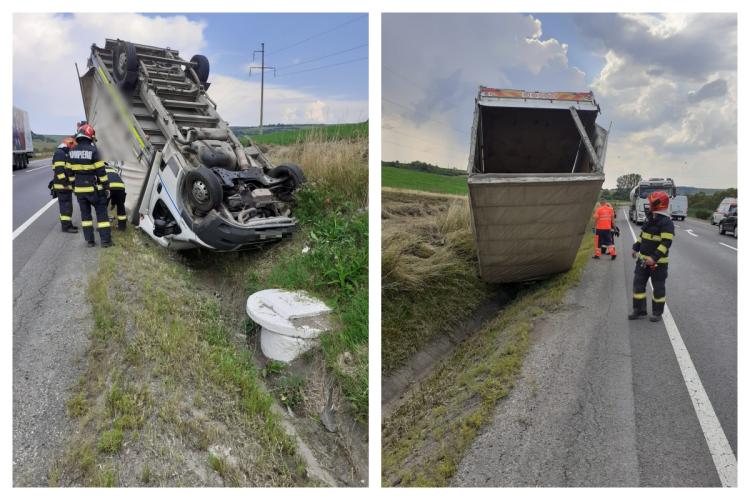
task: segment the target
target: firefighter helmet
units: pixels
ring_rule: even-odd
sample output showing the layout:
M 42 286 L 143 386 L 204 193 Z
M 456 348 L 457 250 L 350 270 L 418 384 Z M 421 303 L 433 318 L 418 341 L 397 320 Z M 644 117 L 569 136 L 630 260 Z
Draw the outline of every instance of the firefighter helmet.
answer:
M 91 140 L 96 140 L 96 136 L 94 128 L 88 124 L 83 124 L 78 130 L 76 137 L 77 138 L 85 137 Z
M 667 193 L 663 191 L 656 191 L 648 195 L 648 199 L 651 211 L 653 212 L 666 210 L 669 205 L 669 197 Z

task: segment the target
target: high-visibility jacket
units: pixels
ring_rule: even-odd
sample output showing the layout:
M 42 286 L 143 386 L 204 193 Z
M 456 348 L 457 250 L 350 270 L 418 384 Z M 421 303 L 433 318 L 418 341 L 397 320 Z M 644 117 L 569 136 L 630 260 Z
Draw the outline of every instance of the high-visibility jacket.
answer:
M 632 249 L 638 253 L 638 257 L 645 260 L 646 257 L 651 257 L 657 264 L 664 265 L 669 263 L 669 252 L 674 236 L 674 225 L 670 216 L 661 214 L 655 213 L 643 224 L 641 231 Z
M 56 149 L 53 155 L 52 162 L 52 166 L 54 177 L 52 187 L 56 190 L 61 191 L 66 190 L 70 190 L 71 188 L 66 172 L 66 167 L 69 148 L 62 142 Z
M 108 185 L 110 190 L 114 190 L 119 189 L 124 190 L 125 186 L 121 177 L 117 169 L 111 166 L 105 165 L 105 170 L 107 174 L 109 185 Z
M 104 189 L 108 179 L 104 161 L 101 160 L 96 145 L 91 141 L 82 137 L 76 146 L 70 149 L 68 153 L 68 162 L 66 166 L 74 186 L 74 193 L 91 193 Z
M 611 205 L 607 204 L 597 208 L 595 212 L 595 228 L 603 230 L 611 230 L 613 226 L 613 222 L 615 215 L 614 210 Z

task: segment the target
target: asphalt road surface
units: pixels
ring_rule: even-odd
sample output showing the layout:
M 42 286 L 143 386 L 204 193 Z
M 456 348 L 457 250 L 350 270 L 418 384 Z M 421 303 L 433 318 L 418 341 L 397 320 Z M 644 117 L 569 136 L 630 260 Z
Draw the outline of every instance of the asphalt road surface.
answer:
M 13 486 L 47 486 L 49 470 L 65 443 L 66 437 L 74 433 L 76 424 L 66 418 L 66 402 L 81 373 L 80 361 L 85 353 L 90 329 L 90 310 L 85 299 L 85 286 L 88 276 L 87 262 L 96 262 L 97 248 L 87 249 L 81 234 L 65 234 L 60 231 L 58 206 L 56 201 L 43 210 L 51 200 L 47 185 L 52 176 L 49 160 L 34 160 L 27 169 L 13 173 L 13 267 Z M 74 223 L 80 226 L 79 211 L 74 207 Z
M 592 260 L 584 272 L 581 284 L 570 291 L 561 310 L 540 321 L 533 335 L 533 346 L 524 364 L 520 381 L 509 397 L 498 405 L 492 422 L 484 429 L 464 457 L 453 480 L 453 486 L 711 486 L 732 485 L 737 452 L 737 239 L 719 235 L 715 226 L 692 219 L 676 223 L 676 235 L 670 254 L 667 301 L 673 322 L 651 323 L 646 320 L 628 321 L 626 316 L 632 305 L 632 282 L 634 263 L 629 250 L 634 241 L 624 213 L 618 212 L 622 238 L 617 239 L 618 259 Z M 691 376 L 688 363 L 673 332 L 678 331 L 698 376 Z M 715 413 L 714 420 L 701 402 L 701 386 Z M 640 227 L 631 225 L 637 236 Z

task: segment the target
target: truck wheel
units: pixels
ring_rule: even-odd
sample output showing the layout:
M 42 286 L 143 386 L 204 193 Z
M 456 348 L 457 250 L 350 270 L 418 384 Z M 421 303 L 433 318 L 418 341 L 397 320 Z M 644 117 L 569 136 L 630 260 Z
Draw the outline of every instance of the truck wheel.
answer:
M 306 180 L 301 168 L 294 164 L 282 164 L 272 169 L 267 175 L 279 179 L 286 179 L 283 183 L 275 188 L 273 191 L 279 199 L 285 202 L 291 202 L 294 198 L 294 193 Z
M 219 206 L 223 197 L 223 192 L 220 183 L 216 176 L 211 170 L 204 166 L 202 166 L 187 173 L 185 180 L 184 189 L 185 196 L 192 208 L 198 212 L 206 213 Z
M 138 60 L 135 47 L 132 43 L 127 42 L 123 42 L 115 46 L 113 53 L 113 75 L 116 82 L 122 90 L 129 91 L 135 88 L 137 82 L 139 69 Z
M 196 74 L 201 84 L 205 85 L 208 79 L 210 70 L 210 65 L 208 60 L 206 56 L 198 54 L 192 57 L 190 61 L 197 64 L 194 68 Z
M 726 231 L 722 223 L 720 223 L 718 224 L 719 232 L 722 236 L 723 235 L 727 232 Z

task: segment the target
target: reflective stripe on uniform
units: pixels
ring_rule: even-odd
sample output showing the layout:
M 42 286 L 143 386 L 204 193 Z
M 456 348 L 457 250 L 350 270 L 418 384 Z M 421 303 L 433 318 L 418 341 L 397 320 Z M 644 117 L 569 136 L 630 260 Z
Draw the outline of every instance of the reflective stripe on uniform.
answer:
M 94 192 L 94 190 L 95 190 L 93 186 L 86 186 L 84 187 L 75 187 L 74 190 L 75 193 L 87 193 Z
M 110 182 L 109 187 L 112 188 L 125 188 L 124 183 L 118 182 Z
M 107 182 L 108 180 L 108 176 L 106 175 L 102 176 L 100 176 L 99 179 L 100 182 Z
M 98 228 L 107 228 L 111 227 L 111 225 L 109 221 L 105 221 L 107 222 L 98 222 L 97 227 Z
M 636 299 L 645 299 L 647 295 L 644 291 L 643 293 L 633 293 L 633 297 Z
M 660 298 L 654 297 L 652 298 L 653 302 L 659 303 L 663 303 L 666 302 L 666 296 Z
M 93 226 L 93 221 L 89 220 L 82 220 L 82 227 L 89 227 Z
M 643 239 L 649 240 L 652 241 L 661 241 L 661 236 L 655 235 L 649 234 L 651 233 L 647 233 L 643 232 L 642 235 Z
M 55 161 L 52 165 L 52 167 L 64 167 L 66 166 L 66 162 L 62 161 Z
M 54 182 L 53 187 L 55 190 L 69 190 L 72 189 L 68 186 L 62 184 L 55 183 Z
M 666 254 L 667 250 L 668 250 L 666 246 L 662 244 L 661 244 L 657 247 L 657 251 L 662 252 L 660 253 Z
M 60 216 L 60 220 L 63 221 L 70 221 L 72 220 L 71 216 L 61 215 Z
M 663 257 L 655 261 L 659 264 L 665 264 L 669 262 L 669 258 L 667 257 Z
M 59 179 L 65 179 L 66 177 L 67 176 L 63 173 L 60 173 L 59 175 L 58 173 L 56 177 Z
M 101 160 L 96 162 L 95 161 L 94 166 L 96 168 L 101 168 L 105 166 L 105 162 Z
M 662 239 L 667 239 L 672 240 L 674 235 L 672 234 L 674 233 L 661 233 L 661 235 L 660 235 Z
M 123 221 L 127 220 L 127 216 L 125 215 L 118 215 L 117 218 L 118 220 Z

